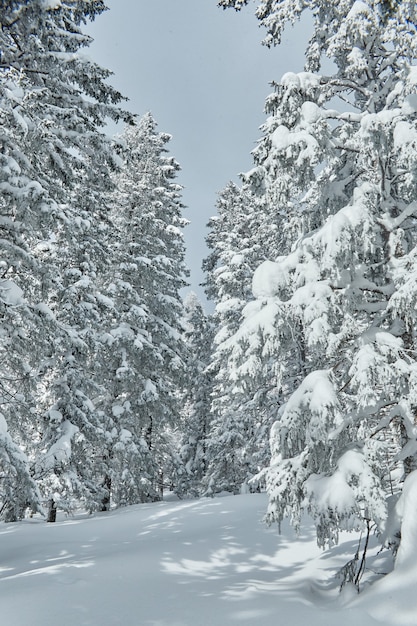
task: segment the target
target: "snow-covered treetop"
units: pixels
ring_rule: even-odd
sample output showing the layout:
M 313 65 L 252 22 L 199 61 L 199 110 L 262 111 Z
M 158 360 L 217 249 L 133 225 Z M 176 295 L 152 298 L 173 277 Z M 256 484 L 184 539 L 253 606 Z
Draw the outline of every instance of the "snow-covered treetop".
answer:
M 416 40 L 417 8 L 414 0 L 405 0 L 388 3 L 380 0 L 307 0 L 260 0 L 256 12 L 257 17 L 267 32 L 264 43 L 269 46 L 279 44 L 285 27 L 288 23 L 294 24 L 306 10 L 312 13 L 314 21 L 314 33 L 311 39 L 307 53 L 307 65 L 316 71 L 320 65 L 320 57 L 324 55 L 334 59 L 337 64 L 347 55 L 337 53 L 337 49 L 352 50 L 351 57 L 353 63 L 358 43 L 378 32 L 382 40 L 389 42 L 395 40 L 396 53 L 408 58 L 415 52 L 417 44 Z M 239 11 L 250 0 L 220 0 L 219 5 L 225 8 L 231 7 Z M 360 55 L 355 59 L 355 63 L 360 62 Z

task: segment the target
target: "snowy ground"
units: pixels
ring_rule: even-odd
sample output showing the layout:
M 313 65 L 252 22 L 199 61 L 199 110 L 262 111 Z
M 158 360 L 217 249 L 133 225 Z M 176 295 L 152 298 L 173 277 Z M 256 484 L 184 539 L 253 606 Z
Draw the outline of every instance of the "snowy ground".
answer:
M 417 566 L 408 565 L 408 570 L 392 573 L 358 595 L 349 591 L 338 595 L 334 571 L 351 557 L 356 547 L 356 538 L 346 535 L 342 546 L 331 552 L 322 552 L 316 546 L 312 527 L 308 528 L 298 540 L 287 526 L 280 537 L 276 528 L 268 528 L 261 522 L 266 506 L 266 495 L 259 494 L 180 502 L 172 501 L 136 506 L 92 517 L 81 516 L 51 524 L 38 520 L 0 526 L 0 605 L 1 624 L 6 626 L 111 626 L 115 625 L 134 626 L 326 626 L 417 625 Z

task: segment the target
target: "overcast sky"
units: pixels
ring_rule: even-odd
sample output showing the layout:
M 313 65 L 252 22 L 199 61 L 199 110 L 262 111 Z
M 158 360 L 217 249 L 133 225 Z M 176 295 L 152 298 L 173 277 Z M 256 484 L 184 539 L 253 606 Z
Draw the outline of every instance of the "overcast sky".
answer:
M 269 83 L 280 78 L 287 71 L 301 71 L 303 66 L 303 27 L 288 31 L 281 47 L 270 50 L 260 44 L 263 34 L 254 15 L 255 3 L 240 12 L 219 9 L 216 0 L 106 0 L 109 10 L 99 17 L 86 31 L 95 38 L 88 55 L 97 62 L 115 73 L 110 83 L 130 99 L 127 108 L 140 115 L 151 110 L 160 130 L 171 134 L 170 152 L 183 168 L 178 182 L 184 186 L 183 200 L 187 207 L 185 216 L 192 223 L 186 228 L 187 261 L 191 271 L 191 287 L 204 300 L 203 292 L 197 285 L 202 281 L 201 264 L 207 253 L 204 241 L 207 221 L 214 214 L 217 194 L 231 179 L 238 183 L 238 173 L 252 168 L 251 152 L 260 136 L 259 127 L 265 119 L 263 112 L 265 98 L 271 90 Z

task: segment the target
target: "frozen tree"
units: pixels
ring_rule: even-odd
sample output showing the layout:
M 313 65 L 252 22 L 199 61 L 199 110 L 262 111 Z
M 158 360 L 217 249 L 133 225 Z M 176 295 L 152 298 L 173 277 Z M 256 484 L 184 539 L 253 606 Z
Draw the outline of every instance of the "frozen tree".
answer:
M 103 327 L 113 312 L 113 301 L 102 293 L 99 283 L 108 261 L 110 252 L 103 239 L 103 228 L 91 202 L 89 210 L 76 224 L 70 221 L 49 248 L 49 262 L 55 256 L 55 267 L 61 271 L 49 299 L 50 313 L 56 329 L 53 341 L 53 352 L 48 361 L 43 378 L 44 389 L 38 400 L 42 416 L 40 427 L 41 436 L 36 451 L 34 475 L 40 482 L 41 489 L 55 511 L 57 507 L 70 510 L 74 500 L 89 510 L 98 509 L 105 494 L 103 479 L 106 469 L 105 457 L 106 423 L 101 412 L 96 408 L 94 399 L 102 393 L 103 378 L 97 376 L 96 358 L 100 350 L 100 338 Z
M 94 221 L 96 202 L 108 183 L 114 159 L 110 141 L 100 129 L 108 119 L 130 118 L 116 106 L 122 97 L 104 81 L 110 75 L 80 53 L 90 40 L 80 28 L 86 19 L 92 19 L 104 10 L 104 3 L 95 1 L 47 2 L 36 0 L 30 3 L 15 1 L 1 4 L 0 114 L 2 119 L 0 169 L 1 200 L 0 237 L 3 290 L 7 295 L 10 284 L 21 290 L 22 296 L 17 304 L 3 303 L 1 324 L 2 384 L 7 402 L 3 409 L 10 437 L 31 455 L 46 438 L 52 447 L 64 437 L 72 439 L 78 429 L 62 417 L 62 428 L 58 426 L 58 411 L 54 410 L 52 421 L 56 432 L 55 444 L 46 434 L 44 418 L 36 419 L 38 397 L 49 384 L 51 366 L 62 355 L 60 345 L 68 340 L 71 333 L 71 318 L 62 323 L 57 316 L 56 306 L 66 259 L 59 255 L 58 242 L 67 253 L 72 234 L 87 217 L 91 225 Z M 76 254 L 71 249 L 71 260 Z
M 122 168 L 116 179 L 117 188 L 111 198 L 113 222 L 117 231 L 117 238 L 112 246 L 114 262 L 107 291 L 114 301 L 116 313 L 112 324 L 107 331 L 109 383 L 106 404 L 113 421 L 113 440 L 109 441 L 108 453 L 113 459 L 112 489 L 114 501 L 119 504 L 159 499 L 165 475 L 171 472 L 174 447 L 171 437 L 180 417 L 179 395 L 183 386 L 184 363 L 184 344 L 182 336 L 183 305 L 178 291 L 185 285 L 184 242 L 182 232 L 185 222 L 182 217 L 181 188 L 175 180 L 179 167 L 175 160 L 166 154 L 169 135 L 157 132 L 152 115 L 146 114 L 137 125 L 128 127 L 119 139 Z
M 233 348 L 231 339 L 238 330 L 243 308 L 253 297 L 251 291 L 251 279 L 255 267 L 272 252 L 276 235 L 275 226 L 267 221 L 266 208 L 262 197 L 258 197 L 245 185 L 239 188 L 231 182 L 221 193 L 217 205 L 218 214 L 210 220 L 207 242 L 211 252 L 203 264 L 206 274 L 206 294 L 216 302 L 213 318 L 215 331 L 214 349 L 209 368 L 214 379 L 212 415 L 207 445 L 207 459 L 206 492 L 210 494 L 225 489 L 235 491 L 246 488 L 249 479 L 253 477 L 269 458 L 266 444 L 270 425 L 268 411 L 258 411 L 259 403 L 255 396 L 263 393 L 259 388 L 248 389 L 247 380 L 236 378 L 234 369 L 229 366 Z
M 33 425 L 27 422 L 30 415 L 26 395 L 32 387 L 30 383 L 30 357 L 25 356 L 27 336 L 22 329 L 27 327 L 26 317 L 33 321 L 33 316 L 23 296 L 23 291 L 11 279 L 0 279 L 0 290 L 1 338 L 2 377 L 0 389 L 0 404 L 2 412 L 0 414 L 0 518 L 9 521 L 15 521 L 23 516 L 28 505 L 33 511 L 41 511 L 41 498 L 36 484 L 31 475 L 29 461 L 22 448 L 22 444 L 27 443 L 19 436 L 20 432 L 15 432 L 13 438 L 8 431 L 8 427 L 3 412 L 14 418 L 22 430 L 26 425 L 28 437 L 33 435 Z
M 187 385 L 182 399 L 183 405 L 183 414 L 180 432 L 179 455 L 180 463 L 175 480 L 176 492 L 180 494 L 201 495 L 203 487 L 203 480 L 207 471 L 207 442 L 211 420 L 211 405 L 213 385 L 213 375 L 209 368 L 213 347 L 214 324 L 212 318 L 205 313 L 201 303 L 192 291 L 186 298 L 184 303 L 185 321 L 185 329 L 184 336 L 187 349 L 186 372 Z
M 391 3 L 388 12 L 380 2 L 324 2 L 317 0 L 310 3 L 315 28 L 306 53 L 306 72 L 285 74 L 267 103 L 269 117 L 264 126 L 264 136 L 255 152 L 255 166 L 246 179 L 260 190 L 280 215 L 287 208 L 281 231 L 286 233 L 281 254 L 260 266 L 254 274 L 253 288 L 256 300 L 244 309 L 244 321 L 233 339 L 234 367 L 241 378 L 248 356 L 247 345 L 265 361 L 274 357 L 281 365 L 277 383 L 282 399 L 271 434 L 272 463 L 264 474 L 270 499 L 267 517 L 272 522 L 289 515 L 297 526 L 303 509 L 308 509 L 315 517 L 320 545 L 337 541 L 339 529 L 382 527 L 386 516 L 386 491 L 392 487 L 391 471 L 400 461 L 406 474 L 415 467 L 416 443 L 415 392 L 416 388 L 415 329 L 416 182 L 415 151 L 417 136 L 416 7 L 414 2 Z M 300 17 L 307 5 L 290 0 L 282 2 L 260 2 L 256 13 L 267 30 L 266 44 L 279 43 L 284 26 Z M 334 74 L 319 73 L 324 55 L 333 60 Z M 222 2 L 239 9 L 245 2 Z

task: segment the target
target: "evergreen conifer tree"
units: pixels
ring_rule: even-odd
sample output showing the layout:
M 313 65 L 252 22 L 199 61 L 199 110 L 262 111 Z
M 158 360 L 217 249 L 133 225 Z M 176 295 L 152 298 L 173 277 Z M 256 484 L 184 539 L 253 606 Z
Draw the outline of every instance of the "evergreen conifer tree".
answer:
M 49 427 L 37 406 L 40 396 L 48 393 L 51 369 L 62 351 L 60 346 L 71 336 L 71 313 L 66 309 L 66 323 L 60 321 L 55 305 L 61 296 L 57 296 L 63 284 L 64 260 L 57 249 L 57 241 L 65 251 L 74 243 L 73 235 L 88 212 L 89 225 L 95 224 L 97 200 L 109 183 L 109 173 L 115 164 L 110 141 L 100 130 L 107 118 L 129 120 L 130 116 L 117 108 L 122 96 L 104 82 L 110 74 L 79 53 L 91 41 L 81 30 L 83 22 L 101 13 L 105 7 L 101 1 L 46 2 L 35 0 L 31 3 L 16 1 L 1 4 L 1 22 L 0 113 L 2 124 L 2 149 L 0 158 L 2 279 L 3 290 L 1 347 L 3 374 L 2 382 L 7 400 L 3 412 L 8 425 L 8 436 L 27 451 L 33 464 L 43 441 L 53 448 L 64 435 L 70 439 L 78 430 L 74 424 L 66 424 L 61 411 L 53 410 Z M 34 493 L 24 500 L 34 508 L 39 508 L 38 496 Z M 88 198 L 88 206 L 80 204 L 80 197 Z M 22 293 L 10 303 L 9 294 Z M 17 485 L 13 496 L 18 499 L 21 491 Z M 54 429 L 56 433 L 55 444 L 49 436 Z M 14 471 L 3 465 L 5 473 Z M 23 509 L 13 503 L 12 510 Z M 72 260 L 77 253 L 71 248 Z M 10 488 L 7 498 L 12 498 Z
M 184 303 L 185 321 L 185 330 L 184 334 L 187 351 L 187 365 L 186 374 L 187 384 L 182 398 L 183 406 L 182 422 L 180 432 L 179 451 L 180 465 L 176 472 L 175 483 L 176 492 L 180 494 L 201 495 L 208 464 L 207 451 L 207 443 L 211 420 L 211 407 L 213 384 L 213 377 L 209 367 L 213 346 L 214 326 L 211 316 L 206 315 L 200 302 L 195 294 L 191 291 L 186 298 Z
M 207 242 L 211 252 L 203 264 L 207 276 L 205 285 L 207 294 L 216 304 L 213 320 L 215 330 L 214 349 L 209 368 L 214 380 L 211 420 L 207 445 L 206 493 L 210 494 L 224 490 L 238 491 L 248 488 L 248 482 L 269 459 L 267 443 L 270 421 L 269 413 L 263 409 L 259 411 L 259 397 L 255 398 L 260 390 L 253 385 L 248 389 L 249 381 L 258 380 L 257 363 L 254 359 L 248 359 L 242 366 L 246 371 L 245 375 L 237 377 L 235 367 L 230 366 L 234 359 L 235 344 L 233 338 L 238 330 L 244 306 L 253 299 L 251 286 L 254 269 L 273 249 L 276 232 L 273 224 L 268 225 L 263 197 L 257 197 L 246 184 L 239 188 L 231 182 L 221 193 L 217 204 L 218 214 L 210 220 Z
M 386 497 L 391 487 L 390 472 L 401 461 L 405 474 L 415 467 L 416 450 L 415 383 L 416 378 L 414 261 L 416 245 L 416 170 L 413 155 L 417 139 L 416 60 L 416 5 L 411 2 L 392 3 L 388 14 L 380 2 L 327 2 L 316 0 L 310 3 L 315 28 L 306 53 L 306 71 L 283 76 L 268 101 L 270 115 L 264 127 L 264 137 L 255 154 L 255 168 L 248 176 L 280 213 L 288 209 L 287 223 L 282 222 L 282 232 L 288 232 L 280 256 L 260 265 L 253 278 L 256 301 L 245 308 L 243 324 L 234 338 L 238 372 L 249 355 L 243 346 L 252 343 L 254 350 L 280 362 L 279 392 L 283 396 L 271 434 L 272 461 L 265 474 L 270 501 L 267 518 L 275 522 L 288 515 L 298 526 L 303 508 L 309 510 L 316 520 L 319 545 L 334 543 L 341 529 L 383 527 L 386 516 Z M 260 2 L 256 13 L 268 32 L 265 43 L 278 44 L 285 24 L 299 18 L 307 5 L 290 0 L 282 2 Z M 335 72 L 330 76 L 319 72 L 323 55 L 334 61 Z M 240 8 L 247 2 L 223 1 L 222 5 Z
M 107 332 L 108 376 L 107 412 L 114 422 L 114 440 L 110 442 L 108 453 L 113 459 L 112 491 L 115 504 L 124 504 L 160 498 L 164 479 L 169 481 L 175 455 L 172 434 L 180 419 L 180 398 L 183 382 L 185 349 L 182 336 L 183 305 L 178 291 L 185 285 L 184 243 L 182 233 L 185 222 L 181 215 L 180 186 L 174 181 L 180 167 L 173 158 L 166 155 L 169 135 L 157 132 L 155 120 L 147 113 L 137 126 L 129 126 L 119 140 L 123 166 L 115 180 L 117 187 L 111 198 L 113 221 L 118 235 L 111 249 L 114 261 L 107 290 L 115 305 L 115 317 Z

